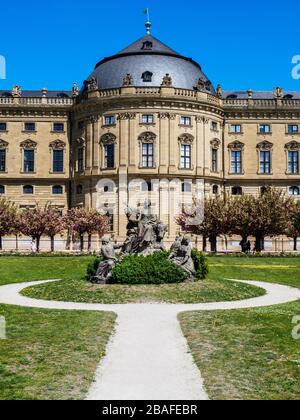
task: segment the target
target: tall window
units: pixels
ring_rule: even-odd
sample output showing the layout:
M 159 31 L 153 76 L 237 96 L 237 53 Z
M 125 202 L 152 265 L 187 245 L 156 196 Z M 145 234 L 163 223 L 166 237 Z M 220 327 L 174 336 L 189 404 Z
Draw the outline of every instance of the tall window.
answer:
M 297 134 L 299 131 L 299 127 L 298 125 L 290 124 L 288 126 L 288 133 L 291 134 Z
M 114 168 L 115 166 L 115 148 L 114 144 L 108 144 L 104 146 L 105 168 Z
M 64 170 L 64 150 L 53 150 L 53 172 L 56 173 L 62 173 Z
M 212 166 L 211 168 L 212 172 L 217 172 L 218 170 L 218 149 L 213 148 L 212 151 Z
M 260 151 L 260 173 L 263 174 L 270 174 L 271 172 L 271 152 L 269 151 Z
M 191 167 L 191 146 L 182 144 L 181 147 L 181 168 L 184 169 L 190 169 Z
M 299 152 L 297 151 L 289 151 L 288 154 L 288 170 L 289 174 L 298 174 L 299 172 Z
M 84 149 L 85 148 L 82 147 L 78 148 L 78 157 L 77 155 L 78 161 L 78 172 L 83 172 L 84 170 Z
M 230 133 L 234 133 L 237 134 L 242 133 L 242 126 L 239 124 L 234 124 L 230 125 Z
M 261 124 L 259 127 L 259 133 L 264 134 L 272 133 L 271 132 L 271 126 L 267 124 Z
M 34 172 L 35 168 L 35 151 L 34 149 L 30 149 L 28 150 L 24 150 L 24 172 L 27 173 Z
M 153 152 L 154 148 L 152 143 L 143 143 L 142 146 L 142 166 L 145 168 L 151 168 L 153 167 L 154 159 L 154 154 Z
M 33 132 L 36 131 L 36 124 L 34 123 L 25 123 L 25 127 L 24 125 L 25 131 Z
M 146 114 L 142 115 L 142 123 L 145 124 L 153 124 L 154 120 L 154 118 L 152 114 Z
M 191 126 L 192 122 L 192 121 L 191 117 L 185 116 L 181 116 L 181 117 L 180 121 L 181 125 L 187 126 Z
M 0 149 L 0 172 L 5 172 L 6 170 L 6 149 Z
M 241 174 L 242 172 L 242 151 L 232 151 L 231 154 L 231 173 L 234 174 Z

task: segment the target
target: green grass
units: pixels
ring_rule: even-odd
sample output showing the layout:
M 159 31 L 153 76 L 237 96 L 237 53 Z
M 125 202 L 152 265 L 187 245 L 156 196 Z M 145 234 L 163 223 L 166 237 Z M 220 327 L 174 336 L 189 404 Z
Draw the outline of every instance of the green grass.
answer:
M 26 296 L 39 299 L 50 300 L 80 302 L 111 304 L 116 303 L 137 303 L 152 302 L 183 303 L 187 304 L 192 303 L 239 300 L 264 295 L 265 290 L 244 284 L 223 280 L 206 280 L 193 283 L 155 285 L 94 285 L 84 280 L 64 280 L 64 281 L 35 286 L 26 289 L 21 293 Z
M 98 364 L 105 352 L 107 342 L 113 330 L 116 316 L 111 313 L 71 311 L 43 310 L 0 305 L 0 316 L 5 316 L 7 324 L 7 340 L 0 340 L 0 400 L 21 400 L 44 399 L 48 400 L 67 399 L 84 399 L 91 384 Z M 0 285 L 37 280 L 56 279 L 79 279 L 83 277 L 91 257 L 32 257 L 0 257 Z
M 82 278 L 85 274 L 87 265 L 92 259 L 92 257 L 36 257 L 26 256 L 27 257 L 0 256 L 0 285 L 38 280 L 57 279 L 77 279 Z
M 40 399 L 53 400 L 84 399 L 91 384 L 98 364 L 105 352 L 107 342 L 113 329 L 116 315 L 110 313 L 48 310 L 32 309 L 0 305 L 0 315 L 5 316 L 7 325 L 7 340 L 0 340 L 0 400 L 36 400 Z
M 182 328 L 196 362 L 199 367 L 204 378 L 206 388 L 211 399 L 222 400 L 300 400 L 300 341 L 292 339 L 292 320 L 295 315 L 300 315 L 300 301 L 290 304 L 256 309 L 225 311 L 199 312 L 184 313 L 179 316 Z M 210 278 L 218 278 L 222 277 L 256 280 L 278 283 L 296 287 L 300 287 L 300 258 L 278 258 L 254 258 L 215 257 L 210 259 L 211 267 Z

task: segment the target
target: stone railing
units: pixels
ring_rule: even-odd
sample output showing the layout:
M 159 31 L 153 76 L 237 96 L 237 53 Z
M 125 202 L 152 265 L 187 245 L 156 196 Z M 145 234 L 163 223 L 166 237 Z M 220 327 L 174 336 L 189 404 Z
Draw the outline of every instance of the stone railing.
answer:
M 265 109 L 300 109 L 300 99 L 279 99 L 273 98 L 275 99 L 224 99 L 223 104 L 224 108 L 236 108 Z
M 3 105 L 16 105 L 27 106 L 25 105 L 32 106 L 45 106 L 43 105 L 52 106 L 61 106 L 68 107 L 72 106 L 74 102 L 73 98 L 45 97 L 24 97 L 20 96 L 22 97 L 0 97 L 0 106 Z

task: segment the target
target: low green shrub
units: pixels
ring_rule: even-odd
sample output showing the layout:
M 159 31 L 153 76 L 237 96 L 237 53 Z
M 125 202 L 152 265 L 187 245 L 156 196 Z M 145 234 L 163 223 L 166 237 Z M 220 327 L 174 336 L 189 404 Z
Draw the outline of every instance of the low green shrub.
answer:
M 132 255 L 126 256 L 121 263 L 116 266 L 113 270 L 111 283 L 118 284 L 161 284 L 182 283 L 187 280 L 188 275 L 180 268 L 172 263 L 168 260 L 169 254 L 168 252 L 160 252 L 144 257 L 145 256 Z
M 209 272 L 208 260 L 206 256 L 201 252 L 196 249 L 192 249 L 192 259 L 193 259 L 196 271 L 196 277 L 198 280 L 202 280 L 206 278 Z
M 102 261 L 102 258 L 100 257 L 96 257 L 95 259 L 88 264 L 87 269 L 86 276 L 86 280 L 89 281 L 94 277 L 97 271 L 99 265 Z

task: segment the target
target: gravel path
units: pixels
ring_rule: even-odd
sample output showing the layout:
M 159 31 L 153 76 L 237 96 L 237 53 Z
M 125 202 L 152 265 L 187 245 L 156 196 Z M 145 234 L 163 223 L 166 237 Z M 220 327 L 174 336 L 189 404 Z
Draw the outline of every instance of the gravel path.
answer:
M 0 303 L 27 307 L 55 309 L 99 311 L 114 311 L 118 316 L 116 331 L 108 345 L 107 354 L 100 364 L 97 370 L 95 380 L 86 399 L 93 400 L 204 400 L 209 399 L 204 389 L 201 375 L 191 356 L 185 339 L 182 334 L 177 317 L 179 313 L 187 311 L 200 311 L 263 307 L 291 302 L 300 299 L 300 290 L 285 286 L 260 282 L 249 281 L 242 281 L 262 288 L 268 292 L 265 296 L 242 301 L 184 305 L 158 304 L 138 304 L 116 305 L 89 304 L 65 302 L 45 301 L 28 298 L 20 295 L 20 291 L 27 287 L 44 283 L 38 282 L 5 285 L 0 287 Z

